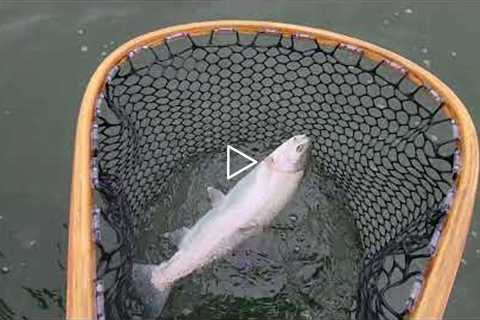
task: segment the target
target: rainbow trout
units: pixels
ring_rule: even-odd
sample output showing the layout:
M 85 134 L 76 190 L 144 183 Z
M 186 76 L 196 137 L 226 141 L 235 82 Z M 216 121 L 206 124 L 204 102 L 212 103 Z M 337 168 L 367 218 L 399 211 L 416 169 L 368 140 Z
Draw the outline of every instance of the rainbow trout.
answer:
M 154 318 L 159 316 L 165 304 L 172 286 L 177 280 L 190 274 L 226 254 L 246 239 L 261 232 L 263 228 L 269 225 L 277 214 L 285 207 L 296 191 L 304 174 L 311 143 L 309 138 L 305 135 L 299 135 L 291 138 L 282 144 L 261 162 L 247 175 L 240 180 L 226 195 L 212 187 L 206 188 L 213 207 L 190 229 L 184 228 L 176 231 L 177 235 L 181 233 L 181 240 L 177 243 L 178 250 L 169 260 L 158 265 L 133 264 L 133 279 L 135 288 L 145 307 L 144 316 Z

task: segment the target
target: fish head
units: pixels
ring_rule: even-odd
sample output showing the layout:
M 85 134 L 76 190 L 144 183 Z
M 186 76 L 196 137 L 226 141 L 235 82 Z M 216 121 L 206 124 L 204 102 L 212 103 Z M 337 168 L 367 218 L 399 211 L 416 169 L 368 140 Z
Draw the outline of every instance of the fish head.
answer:
M 274 150 L 270 156 L 268 157 L 272 164 L 275 170 L 287 172 L 295 172 L 299 171 L 304 170 L 307 164 L 308 158 L 310 153 L 311 145 L 311 140 L 305 135 L 296 135 L 286 141 Z

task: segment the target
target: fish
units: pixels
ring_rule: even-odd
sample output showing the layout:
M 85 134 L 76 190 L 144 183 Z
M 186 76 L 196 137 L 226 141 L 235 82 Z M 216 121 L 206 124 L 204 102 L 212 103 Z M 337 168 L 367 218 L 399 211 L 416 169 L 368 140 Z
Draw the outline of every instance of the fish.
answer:
M 264 228 L 268 227 L 276 217 L 292 198 L 301 182 L 309 159 L 311 140 L 305 135 L 295 135 L 280 145 L 250 172 L 246 175 L 226 194 L 212 187 L 207 188 L 212 208 L 205 214 L 189 229 L 184 227 L 175 231 L 170 234 L 171 238 L 177 239 L 177 250 L 170 259 L 158 265 L 135 263 L 132 267 L 132 278 L 135 289 L 144 306 L 143 317 L 154 318 L 158 317 L 167 301 L 171 289 L 176 281 L 185 277 L 227 254 L 246 239 L 262 232 Z

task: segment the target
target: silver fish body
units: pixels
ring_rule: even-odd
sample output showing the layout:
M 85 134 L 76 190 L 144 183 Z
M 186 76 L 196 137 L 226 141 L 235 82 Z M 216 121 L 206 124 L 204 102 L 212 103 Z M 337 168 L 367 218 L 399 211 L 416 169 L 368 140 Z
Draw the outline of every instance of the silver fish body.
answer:
M 178 251 L 167 261 L 157 266 L 149 265 L 134 265 L 134 281 L 147 282 L 150 289 L 141 295 L 149 294 L 148 299 L 152 299 L 152 295 L 157 297 L 158 304 L 163 306 L 155 308 L 157 313 L 162 309 L 171 286 L 175 281 L 188 275 L 226 254 L 246 239 L 262 231 L 286 205 L 295 193 L 302 179 L 310 146 L 310 139 L 303 135 L 293 137 L 281 145 L 260 163 L 247 175 L 243 178 L 225 195 L 213 188 L 207 188 L 213 207 L 189 230 L 185 228 L 186 231 L 178 246 Z M 157 294 L 152 294 L 154 288 L 158 290 Z

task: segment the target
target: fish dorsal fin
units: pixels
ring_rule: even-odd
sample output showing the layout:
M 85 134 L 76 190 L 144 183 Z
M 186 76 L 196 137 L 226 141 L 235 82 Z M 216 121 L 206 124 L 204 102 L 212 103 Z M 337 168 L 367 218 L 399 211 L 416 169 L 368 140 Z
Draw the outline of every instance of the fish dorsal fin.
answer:
M 212 187 L 208 187 L 207 190 L 208 194 L 212 204 L 212 207 L 216 207 L 222 202 L 225 197 L 225 195 L 219 190 Z
M 165 234 L 165 237 L 169 239 L 170 242 L 174 244 L 178 247 L 180 246 L 180 244 L 190 230 L 186 227 L 182 227 L 172 232 L 169 232 Z

